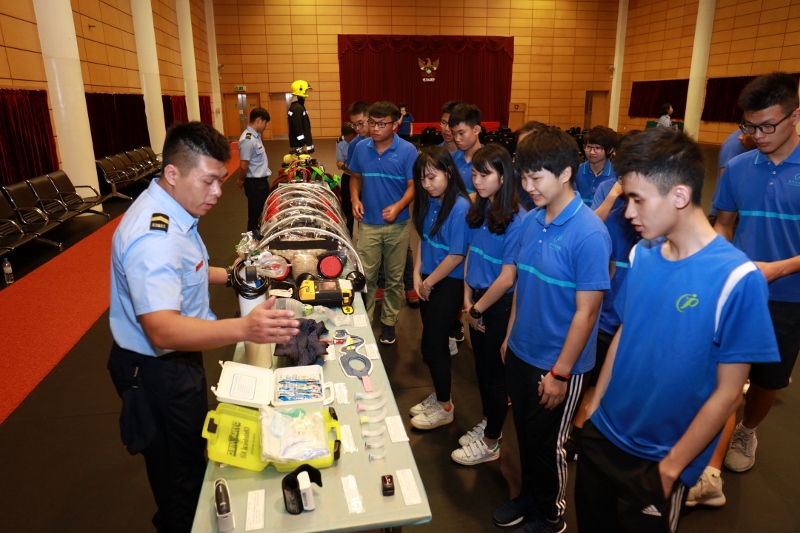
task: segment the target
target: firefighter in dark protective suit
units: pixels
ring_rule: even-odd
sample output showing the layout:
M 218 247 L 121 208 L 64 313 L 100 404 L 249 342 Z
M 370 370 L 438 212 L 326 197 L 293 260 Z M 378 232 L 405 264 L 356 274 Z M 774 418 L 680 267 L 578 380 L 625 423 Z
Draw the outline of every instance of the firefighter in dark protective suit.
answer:
M 312 138 L 310 120 L 304 105 L 305 100 L 308 95 L 307 91 L 312 89 L 306 81 L 302 80 L 295 80 L 291 86 L 291 92 L 297 99 L 291 103 L 288 111 L 289 141 L 291 149 L 306 147 L 308 153 L 314 153 L 314 147 Z

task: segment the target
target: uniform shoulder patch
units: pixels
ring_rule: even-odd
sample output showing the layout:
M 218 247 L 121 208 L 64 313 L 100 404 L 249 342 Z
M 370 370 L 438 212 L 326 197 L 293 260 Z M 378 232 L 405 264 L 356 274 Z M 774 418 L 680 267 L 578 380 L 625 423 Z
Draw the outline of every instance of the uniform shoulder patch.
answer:
M 246 132 L 246 137 L 244 138 L 248 139 L 251 139 L 252 135 L 252 134 L 248 132 L 247 134 Z
M 151 217 L 150 228 L 151 231 L 160 231 L 167 232 L 169 224 L 169 216 L 165 214 L 159 213 L 153 213 Z

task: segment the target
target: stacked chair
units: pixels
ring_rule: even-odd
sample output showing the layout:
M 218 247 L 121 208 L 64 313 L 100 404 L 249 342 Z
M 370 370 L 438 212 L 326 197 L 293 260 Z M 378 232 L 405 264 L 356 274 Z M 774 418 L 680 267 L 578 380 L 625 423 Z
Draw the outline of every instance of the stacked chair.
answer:
M 149 146 L 135 149 L 98 159 L 96 163 L 100 175 L 112 188 L 111 196 L 132 200 L 132 198 L 119 192 L 117 189 L 131 183 L 147 180 L 161 172 L 161 161 Z

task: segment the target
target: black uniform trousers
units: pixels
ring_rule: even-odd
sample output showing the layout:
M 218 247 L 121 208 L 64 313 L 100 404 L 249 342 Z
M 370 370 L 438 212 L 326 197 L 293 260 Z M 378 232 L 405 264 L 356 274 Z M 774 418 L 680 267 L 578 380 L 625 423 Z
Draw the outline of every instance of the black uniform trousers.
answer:
M 206 441 L 201 434 L 208 407 L 206 380 L 201 352 L 176 352 L 160 357 L 147 356 L 121 348 L 114 342 L 107 366 L 118 394 L 123 398 L 123 412 L 120 420 L 123 437 L 131 437 L 142 447 L 149 481 L 158 509 L 152 521 L 159 533 L 187 533 L 191 530 L 206 468 L 205 450 Z M 138 398 L 142 401 L 135 407 L 128 401 L 132 398 Z M 129 442 L 125 442 L 131 452 L 135 453 Z M 135 390 L 137 396 L 130 395 Z
M 249 177 L 245 179 L 244 186 L 245 194 L 248 200 L 248 214 L 247 231 L 258 231 L 261 224 L 261 217 L 263 209 L 269 194 L 269 177 Z

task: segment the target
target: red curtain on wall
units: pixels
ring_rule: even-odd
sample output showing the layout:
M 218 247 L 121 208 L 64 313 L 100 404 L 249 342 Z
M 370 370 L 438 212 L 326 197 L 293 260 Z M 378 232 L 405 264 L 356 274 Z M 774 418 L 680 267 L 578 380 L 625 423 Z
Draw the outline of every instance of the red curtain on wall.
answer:
M 701 120 L 705 121 L 720 122 L 740 122 L 743 113 L 737 102 L 740 93 L 749 82 L 756 78 L 756 76 L 745 76 L 743 77 L 711 78 L 707 80 L 704 104 Z M 791 75 L 800 81 L 800 72 Z
M 185 95 L 162 95 L 162 103 L 164 112 L 165 124 L 166 128 L 168 128 L 174 124 L 184 122 L 188 122 L 188 118 Z
M 142 146 L 150 145 L 143 94 L 136 94 L 85 93 L 95 158 L 101 158 Z
M 514 44 L 514 37 L 363 35 L 338 35 L 341 99 L 343 107 L 342 119 L 347 120 L 346 109 L 353 101 L 364 100 L 370 103 L 381 100 L 404 103 L 417 122 L 439 122 L 442 104 L 451 100 L 459 100 L 477 105 L 481 110 L 483 120 L 508 124 Z M 424 73 L 417 62 L 429 60 L 433 63 L 438 62 L 438 67 L 433 74 L 434 82 L 423 82 Z
M 0 89 L 0 183 L 6 185 L 32 178 L 58 169 L 58 160 L 50 116 L 46 91 Z
M 213 125 L 213 120 L 211 102 L 211 96 L 199 96 L 199 102 L 201 122 L 206 124 Z
M 670 103 L 673 108 L 672 119 L 684 119 L 689 79 L 680 79 L 678 80 L 666 80 L 633 82 L 631 97 L 628 113 L 628 117 L 638 117 L 651 118 L 660 116 L 660 107 L 666 103 Z

